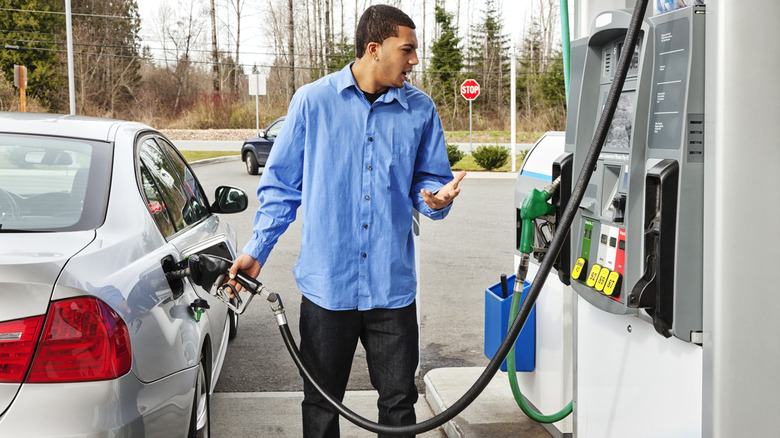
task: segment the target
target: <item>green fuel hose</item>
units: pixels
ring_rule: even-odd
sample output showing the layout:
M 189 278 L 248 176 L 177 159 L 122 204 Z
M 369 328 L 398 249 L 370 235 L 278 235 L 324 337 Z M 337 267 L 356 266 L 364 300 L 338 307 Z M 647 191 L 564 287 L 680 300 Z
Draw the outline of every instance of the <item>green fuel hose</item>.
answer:
M 568 0 L 560 0 L 561 29 L 562 49 L 563 60 L 564 78 L 566 103 L 568 103 L 570 76 L 570 38 L 569 27 L 568 4 Z
M 555 213 L 555 207 L 548 202 L 554 193 L 559 189 L 561 177 L 558 177 L 549 185 L 541 191 L 534 189 L 527 194 L 522 204 L 521 211 L 521 216 L 523 223 L 520 246 L 521 256 L 518 266 L 510 309 L 509 322 L 510 328 L 518 313 L 522 299 L 522 293 L 527 275 L 530 256 L 532 251 L 535 231 L 534 219 Z M 507 357 L 507 365 L 508 377 L 514 398 L 521 410 L 531 419 L 540 423 L 553 423 L 561 420 L 572 412 L 573 404 L 572 400 L 560 411 L 552 415 L 543 415 L 535 411 L 529 406 L 521 392 L 517 381 L 516 368 L 515 348 L 514 343 Z
M 570 401 L 563 409 L 556 413 L 551 415 L 544 415 L 536 412 L 526 401 L 519 387 L 516 372 L 515 346 L 513 345 L 506 359 L 508 376 L 513 395 L 518 405 L 525 414 L 531 419 L 540 423 L 554 423 L 563 419 L 571 413 L 573 408 L 573 401 Z M 509 321 L 513 322 L 518 313 L 521 302 L 521 293 L 514 292 L 512 297 Z

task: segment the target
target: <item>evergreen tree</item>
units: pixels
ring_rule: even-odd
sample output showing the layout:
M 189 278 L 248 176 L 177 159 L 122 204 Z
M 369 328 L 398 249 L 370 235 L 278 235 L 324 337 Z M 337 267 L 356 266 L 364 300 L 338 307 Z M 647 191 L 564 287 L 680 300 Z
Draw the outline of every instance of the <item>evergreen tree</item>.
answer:
M 341 69 L 351 62 L 355 60 L 355 50 L 354 43 L 350 43 L 346 36 L 340 35 L 336 42 L 333 46 L 332 51 L 328 59 L 328 73 L 336 71 Z
M 509 51 L 509 37 L 503 33 L 503 25 L 494 0 L 486 0 L 483 15 L 483 20 L 472 26 L 472 35 L 469 44 L 469 68 L 475 75 L 480 85 L 480 97 L 474 102 L 475 106 L 484 108 L 491 112 L 501 111 L 509 101 L 509 59 L 507 55 Z
M 547 71 L 540 75 L 539 87 L 544 104 L 548 107 L 557 107 L 564 108 L 566 104 L 565 82 L 563 64 L 563 60 L 561 51 L 554 51 L 551 58 L 547 63 Z
M 432 54 L 429 71 L 434 72 L 431 76 L 435 79 L 432 94 L 441 95 L 446 102 L 450 102 L 458 97 L 458 87 L 459 72 L 464 68 L 463 56 L 459 47 L 461 40 L 457 35 L 457 31 L 452 22 L 454 15 L 446 12 L 442 4 L 438 3 L 435 7 L 435 18 L 439 31 L 439 36 L 433 43 L 431 50 Z
M 56 95 L 65 82 L 65 76 L 58 60 L 58 50 L 64 50 L 64 45 L 60 46 L 55 42 L 60 40 L 59 35 L 64 35 L 65 20 L 62 15 L 26 11 L 61 11 L 62 6 L 58 0 L 0 0 L 0 8 L 17 9 L 19 11 L 3 11 L 0 15 L 0 35 L 5 46 L 18 46 L 18 49 L 5 49 L 0 52 L 0 69 L 9 83 L 13 84 L 15 64 L 27 67 L 27 95 L 37 98 L 44 106 L 57 108 Z
M 535 13 L 526 32 L 521 45 L 520 74 L 518 78 L 518 94 L 521 108 L 528 113 L 545 108 L 553 108 L 564 109 L 566 102 L 562 55 L 561 50 L 550 48 L 541 22 L 544 18 L 544 13 Z

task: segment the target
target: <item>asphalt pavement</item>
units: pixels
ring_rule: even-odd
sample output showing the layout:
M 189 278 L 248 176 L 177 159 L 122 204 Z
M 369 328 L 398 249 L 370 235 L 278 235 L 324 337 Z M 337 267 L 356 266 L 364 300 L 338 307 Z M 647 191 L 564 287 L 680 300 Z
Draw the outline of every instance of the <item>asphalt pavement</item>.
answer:
M 462 369 L 463 379 L 439 378 L 441 392 L 449 394 L 464 393 L 472 372 L 484 368 L 489 361 L 483 354 L 484 324 L 484 290 L 499 281 L 501 273 L 511 274 L 515 237 L 514 174 L 492 172 L 470 172 L 461 184 L 462 191 L 448 217 L 440 222 L 422 218 L 419 242 L 421 295 L 420 300 L 421 359 L 418 385 L 421 395 L 417 408 L 420 421 L 433 414 L 425 397 L 426 389 L 425 374 L 434 369 Z M 213 400 L 213 436 L 299 436 L 302 379 L 287 352 L 272 314 L 266 303 L 254 301 L 241 318 L 238 336 L 231 342 Z M 266 286 L 282 296 L 291 330 L 297 340 L 300 296 L 291 271 L 297 259 L 300 245 L 301 223 L 298 219 L 279 240 L 259 277 Z M 259 176 L 247 175 L 244 166 L 236 156 L 196 164 L 195 170 L 205 190 L 211 194 L 218 185 L 232 185 L 244 189 L 249 196 L 250 204 L 246 212 L 222 216 L 237 232 L 240 247 L 249 239 L 255 211 L 259 204 L 255 195 Z M 348 385 L 347 406 L 370 417 L 375 411 L 364 351 L 359 345 Z M 350 427 L 344 420 L 344 436 L 373 436 Z M 512 406 L 511 392 L 506 388 L 506 394 L 493 402 L 503 406 Z M 523 415 L 516 407 L 515 418 L 502 423 L 512 431 Z M 454 428 L 468 431 L 471 421 L 460 415 Z M 478 431 L 467 436 L 512 436 L 499 434 L 483 435 L 489 431 L 480 422 Z M 444 430 L 440 428 L 422 436 L 443 436 Z M 448 381 L 457 387 L 446 388 Z

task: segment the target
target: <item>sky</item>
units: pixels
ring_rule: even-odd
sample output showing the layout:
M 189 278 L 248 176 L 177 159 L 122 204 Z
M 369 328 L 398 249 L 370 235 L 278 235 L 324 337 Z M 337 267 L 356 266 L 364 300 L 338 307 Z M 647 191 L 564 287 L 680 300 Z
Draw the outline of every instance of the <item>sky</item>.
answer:
M 242 13 L 240 63 L 247 65 L 267 65 L 273 57 L 268 55 L 272 50 L 272 46 L 263 28 L 263 17 L 267 14 L 268 0 L 246 0 Z M 142 23 L 142 44 L 158 50 L 152 52 L 156 58 L 159 57 L 160 40 L 158 24 L 161 4 L 166 3 L 172 8 L 184 9 L 193 1 L 205 7 L 209 0 L 137 0 Z M 537 3 L 536 0 L 496 0 L 495 4 L 500 6 L 505 32 L 518 43 L 521 39 L 523 24 L 529 17 L 531 3 Z M 485 6 L 485 0 L 445 0 L 445 9 L 451 13 L 455 13 L 459 2 L 461 7 L 460 27 L 465 32 L 469 19 L 472 23 L 482 17 Z M 408 13 L 417 25 L 417 35 L 422 45 L 422 0 L 401 0 L 401 9 Z M 331 0 L 339 11 L 343 1 L 345 12 L 345 33 L 354 35 L 354 10 L 358 0 Z M 225 22 L 233 17 L 232 9 L 227 0 L 216 0 L 218 22 Z M 426 43 L 430 45 L 433 26 L 433 0 L 426 0 Z M 206 45 L 200 53 L 204 60 L 209 57 L 208 51 L 210 47 L 210 23 L 208 12 L 204 12 L 206 28 L 203 34 L 203 40 Z M 226 35 L 218 37 L 221 50 L 225 50 Z M 358 5 L 362 9 L 362 4 L 381 3 L 381 1 L 360 0 Z M 234 49 L 236 43 L 230 42 L 230 49 Z M 473 11 L 470 18 L 467 13 L 468 9 Z M 395 3 L 392 0 L 383 3 Z M 341 27 L 338 22 L 335 27 Z M 279 0 L 270 0 L 275 3 Z

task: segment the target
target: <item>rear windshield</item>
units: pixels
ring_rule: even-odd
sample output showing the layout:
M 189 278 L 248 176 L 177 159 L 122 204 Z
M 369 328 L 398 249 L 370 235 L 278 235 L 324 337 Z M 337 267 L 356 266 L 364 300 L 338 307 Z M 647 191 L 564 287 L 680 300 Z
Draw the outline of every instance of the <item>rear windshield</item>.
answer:
M 0 232 L 77 231 L 97 228 L 104 221 L 108 192 L 112 149 L 111 144 L 78 139 L 0 134 Z

